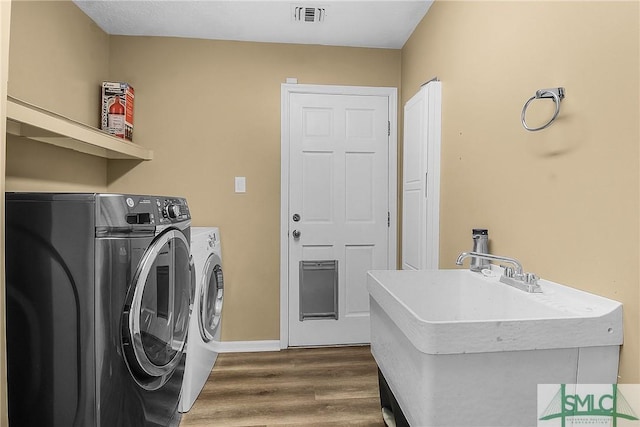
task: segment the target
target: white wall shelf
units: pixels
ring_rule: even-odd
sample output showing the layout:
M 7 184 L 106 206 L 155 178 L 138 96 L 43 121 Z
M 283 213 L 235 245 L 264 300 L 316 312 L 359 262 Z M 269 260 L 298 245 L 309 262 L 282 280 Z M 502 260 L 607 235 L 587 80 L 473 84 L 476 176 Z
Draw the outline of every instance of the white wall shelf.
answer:
M 153 152 L 133 143 L 110 135 L 92 127 L 9 96 L 7 96 L 7 125 L 6 132 L 16 136 L 23 137 L 88 154 L 109 159 L 125 159 L 152 160 Z

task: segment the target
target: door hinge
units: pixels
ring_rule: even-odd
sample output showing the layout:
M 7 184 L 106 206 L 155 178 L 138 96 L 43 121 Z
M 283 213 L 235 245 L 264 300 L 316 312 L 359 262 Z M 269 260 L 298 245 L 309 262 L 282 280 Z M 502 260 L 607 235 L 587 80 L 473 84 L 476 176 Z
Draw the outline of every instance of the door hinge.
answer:
M 390 227 L 390 212 L 388 212 L 388 217 L 387 219 L 388 227 Z
M 388 136 L 390 136 L 391 129 L 391 125 L 389 120 L 388 122 Z

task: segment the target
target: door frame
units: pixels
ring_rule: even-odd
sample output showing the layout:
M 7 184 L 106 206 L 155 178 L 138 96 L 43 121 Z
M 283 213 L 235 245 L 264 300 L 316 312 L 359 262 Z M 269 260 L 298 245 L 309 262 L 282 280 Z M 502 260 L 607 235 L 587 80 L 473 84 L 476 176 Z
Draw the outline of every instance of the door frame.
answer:
M 305 94 L 334 95 L 378 96 L 388 97 L 389 134 L 388 155 L 388 189 L 389 222 L 388 235 L 388 265 L 396 269 L 397 256 L 397 128 L 398 107 L 397 102 L 397 88 L 389 87 L 345 86 L 328 85 L 288 84 L 281 84 L 281 197 L 280 220 L 280 349 L 286 349 L 289 344 L 289 316 L 288 312 L 289 294 L 289 238 L 288 234 L 289 222 L 289 183 L 290 137 L 289 133 L 290 95 L 297 93 Z

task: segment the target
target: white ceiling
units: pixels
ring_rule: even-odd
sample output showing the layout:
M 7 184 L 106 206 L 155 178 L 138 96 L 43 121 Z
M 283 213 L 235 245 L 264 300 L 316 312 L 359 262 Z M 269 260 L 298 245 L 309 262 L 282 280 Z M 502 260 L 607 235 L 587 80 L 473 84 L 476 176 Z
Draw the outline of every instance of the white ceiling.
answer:
M 400 0 L 348 1 L 344 0 L 316 1 L 307 0 L 295 1 L 263 0 L 257 1 L 237 0 L 72 0 L 81 9 L 106 32 L 113 35 L 162 36 L 208 39 L 325 45 L 400 49 L 431 6 L 433 0 Z M 319 23 L 297 22 L 293 19 L 295 6 L 325 8 L 325 20 Z

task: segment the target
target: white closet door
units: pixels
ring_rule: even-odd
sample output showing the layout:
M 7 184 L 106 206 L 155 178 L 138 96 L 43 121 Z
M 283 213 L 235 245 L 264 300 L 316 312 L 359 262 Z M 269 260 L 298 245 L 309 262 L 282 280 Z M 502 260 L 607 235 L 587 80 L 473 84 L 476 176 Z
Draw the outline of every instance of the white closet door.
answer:
M 410 270 L 431 269 L 438 269 L 439 234 L 440 153 L 441 137 L 441 82 L 433 81 L 425 85 L 404 106 L 403 176 L 403 209 L 402 232 L 402 268 Z

